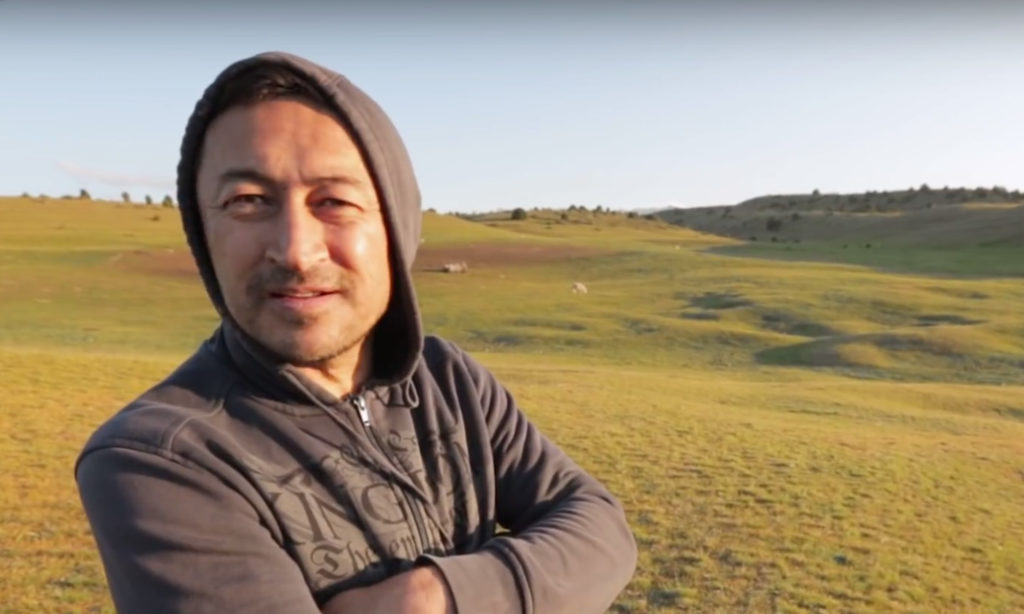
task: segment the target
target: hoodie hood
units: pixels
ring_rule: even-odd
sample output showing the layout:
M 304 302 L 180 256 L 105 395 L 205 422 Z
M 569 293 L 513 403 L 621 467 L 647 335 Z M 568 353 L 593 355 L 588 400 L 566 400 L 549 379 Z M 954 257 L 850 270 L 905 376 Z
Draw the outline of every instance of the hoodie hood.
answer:
M 268 52 L 238 61 L 221 72 L 200 98 L 187 124 L 182 144 L 177 177 L 177 194 L 184 232 L 206 289 L 229 334 L 241 335 L 244 344 L 270 369 L 287 374 L 290 368 L 242 331 L 228 311 L 215 274 L 202 225 L 196 190 L 197 169 L 206 130 L 217 114 L 226 110 L 213 108 L 223 89 L 238 76 L 259 65 L 277 66 L 292 72 L 322 93 L 329 103 L 329 109 L 348 131 L 360 150 L 373 181 L 385 217 L 391 258 L 392 288 L 390 305 L 373 331 L 374 363 L 367 386 L 398 383 L 408 378 L 414 370 L 423 345 L 422 329 L 410 271 L 419 245 L 422 217 L 419 191 L 408 154 L 395 128 L 385 113 L 372 99 L 341 75 L 298 56 L 281 52 Z

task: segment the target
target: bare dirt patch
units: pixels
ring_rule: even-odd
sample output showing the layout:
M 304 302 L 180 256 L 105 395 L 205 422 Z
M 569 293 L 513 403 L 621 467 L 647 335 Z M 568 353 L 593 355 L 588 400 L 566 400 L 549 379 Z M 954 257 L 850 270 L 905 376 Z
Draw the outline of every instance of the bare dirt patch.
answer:
M 187 249 L 134 250 L 118 253 L 107 262 L 116 269 L 133 273 L 140 273 L 152 276 L 197 278 L 198 271 L 191 253 Z
M 609 252 L 596 248 L 567 245 L 501 244 L 469 244 L 461 245 L 432 247 L 427 245 L 421 246 L 414 267 L 415 271 L 441 271 L 444 264 L 454 262 L 466 262 L 470 271 L 479 268 L 503 267 L 532 264 L 536 264 L 594 256 Z
M 594 256 L 608 252 L 602 249 L 568 245 L 494 244 L 468 244 L 464 245 L 432 247 L 425 245 L 420 248 L 414 267 L 415 271 L 440 271 L 445 264 L 455 262 L 466 262 L 470 271 L 477 268 L 489 268 L 536 264 Z M 115 269 L 127 272 L 156 276 L 183 277 L 195 278 L 198 274 L 193 257 L 187 249 L 136 250 L 121 252 L 107 262 Z

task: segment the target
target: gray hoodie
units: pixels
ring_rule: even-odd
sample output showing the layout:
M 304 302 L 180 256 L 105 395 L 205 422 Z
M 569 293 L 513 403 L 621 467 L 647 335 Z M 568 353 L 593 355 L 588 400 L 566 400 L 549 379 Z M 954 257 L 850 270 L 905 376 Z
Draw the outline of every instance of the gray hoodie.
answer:
M 204 93 L 187 125 L 178 172 L 178 194 L 185 233 L 209 294 L 223 321 L 220 327 L 183 365 L 100 427 L 87 443 L 75 468 L 81 497 L 96 539 L 117 610 L 122 613 L 314 613 L 337 592 L 374 583 L 419 564 L 434 564 L 446 579 L 460 614 L 593 613 L 605 611 L 632 575 L 637 550 L 619 503 L 531 424 L 495 377 L 452 343 L 423 335 L 410 272 L 419 241 L 421 214 L 418 188 L 403 144 L 383 110 L 345 78 L 299 57 L 267 52 L 228 67 Z M 217 92 L 242 71 L 262 63 L 279 64 L 322 90 L 362 151 L 387 219 L 394 284 L 390 306 L 374 330 L 374 363 L 370 380 L 358 393 L 338 399 L 272 356 L 234 323 L 224 304 L 205 242 L 195 191 L 196 162 Z

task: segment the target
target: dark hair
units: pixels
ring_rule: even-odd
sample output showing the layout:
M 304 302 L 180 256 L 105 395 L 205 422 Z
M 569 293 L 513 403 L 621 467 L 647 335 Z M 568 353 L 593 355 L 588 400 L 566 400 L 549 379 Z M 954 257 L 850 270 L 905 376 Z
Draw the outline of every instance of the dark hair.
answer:
M 260 64 L 240 72 L 224 83 L 211 103 L 208 114 L 209 122 L 229 109 L 238 106 L 247 106 L 260 102 L 282 99 L 298 100 L 319 110 L 334 114 L 332 105 L 323 91 L 307 78 L 283 66 Z

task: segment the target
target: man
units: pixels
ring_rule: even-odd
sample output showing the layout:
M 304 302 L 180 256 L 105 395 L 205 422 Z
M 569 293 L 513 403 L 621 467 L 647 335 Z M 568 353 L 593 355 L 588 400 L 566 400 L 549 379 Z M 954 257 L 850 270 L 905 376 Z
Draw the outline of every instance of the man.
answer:
M 421 215 L 418 190 L 405 149 L 389 120 L 373 101 L 342 77 L 299 57 L 270 52 L 230 65 L 205 92 L 186 128 L 178 171 L 178 194 L 185 233 L 209 295 L 223 320 L 215 335 L 178 369 L 103 425 L 88 442 L 75 469 L 81 496 L 101 554 L 118 612 L 383 614 L 602 613 L 629 579 L 635 566 L 635 544 L 617 501 L 532 426 L 492 375 L 451 343 L 423 335 L 410 271 L 419 241 Z

